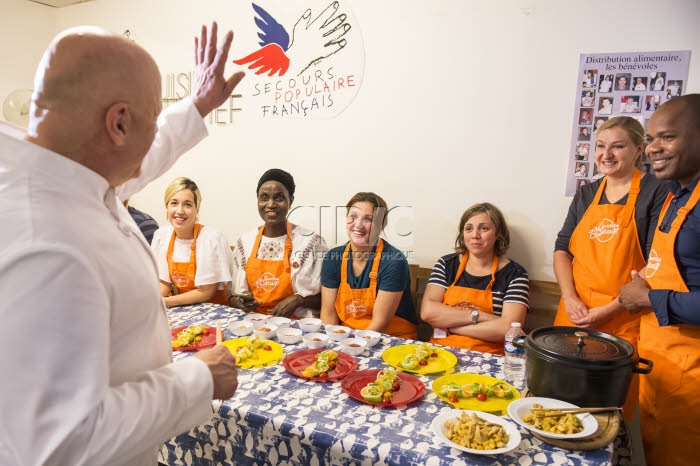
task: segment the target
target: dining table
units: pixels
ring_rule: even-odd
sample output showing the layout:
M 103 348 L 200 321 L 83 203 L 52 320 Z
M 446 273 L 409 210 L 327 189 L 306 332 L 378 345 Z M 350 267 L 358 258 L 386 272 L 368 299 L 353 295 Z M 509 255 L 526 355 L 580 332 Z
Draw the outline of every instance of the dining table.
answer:
M 630 440 L 623 420 L 616 438 L 602 448 L 580 451 L 557 447 L 532 435 L 529 430 L 517 425 L 521 438 L 519 445 L 509 452 L 497 455 L 467 453 L 449 446 L 437 438 L 430 427 L 435 416 L 455 408 L 436 394 L 431 387 L 435 379 L 446 374 L 481 374 L 504 380 L 503 356 L 455 348 L 442 347 L 456 356 L 456 364 L 443 372 L 435 374 L 413 374 L 425 387 L 425 394 L 415 401 L 399 406 L 374 405 L 356 400 L 343 390 L 340 381 L 311 380 L 297 376 L 286 369 L 282 360 L 263 367 L 238 369 L 238 388 L 231 399 L 212 401 L 212 415 L 208 421 L 165 442 L 159 453 L 159 462 L 170 466 L 181 465 L 420 465 L 436 466 L 457 465 L 622 465 L 630 458 Z M 220 323 L 224 341 L 236 338 L 229 330 L 229 323 L 244 319 L 244 311 L 221 305 L 204 303 L 168 309 L 171 327 L 198 324 L 216 327 Z M 409 343 L 422 343 L 382 334 L 378 344 L 353 357 L 357 362 L 357 370 L 390 368 L 381 356 L 386 349 Z M 306 348 L 301 341 L 295 344 L 281 344 L 285 357 Z M 173 360 L 192 356 L 193 352 L 174 351 Z M 509 381 L 522 393 L 526 384 Z M 334 342 L 327 347 L 340 351 L 340 346 Z

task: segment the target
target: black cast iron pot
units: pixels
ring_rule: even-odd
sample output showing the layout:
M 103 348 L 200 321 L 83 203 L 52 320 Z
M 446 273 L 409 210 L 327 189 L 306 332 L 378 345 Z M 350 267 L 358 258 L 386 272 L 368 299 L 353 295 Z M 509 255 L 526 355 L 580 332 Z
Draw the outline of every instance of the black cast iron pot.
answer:
M 650 361 L 639 357 L 632 345 L 622 338 L 604 332 L 583 328 L 556 326 L 536 329 L 526 336 L 517 337 L 513 342 L 515 346 L 525 350 L 526 358 L 526 378 L 528 390 L 537 396 L 555 398 L 583 407 L 623 406 L 634 373 L 649 374 L 654 364 Z M 648 366 L 644 368 L 637 367 L 640 363 Z

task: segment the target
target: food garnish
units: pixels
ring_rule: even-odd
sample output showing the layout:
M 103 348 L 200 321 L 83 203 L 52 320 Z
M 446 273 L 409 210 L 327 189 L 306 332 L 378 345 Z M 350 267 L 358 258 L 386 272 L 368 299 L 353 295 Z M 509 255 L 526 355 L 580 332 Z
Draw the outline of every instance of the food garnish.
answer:
M 427 365 L 430 357 L 437 357 L 436 348 L 428 343 L 423 343 L 415 348 L 413 352 L 405 356 L 403 360 L 398 363 L 401 368 L 406 369 L 413 370 L 422 365 L 423 366 Z
M 485 420 L 473 413 L 470 415 L 463 412 L 455 421 L 450 420 L 446 421 L 444 425 L 446 430 L 445 434 L 448 439 L 457 444 L 469 448 L 479 450 L 491 450 L 505 447 L 509 440 L 509 436 L 501 425 L 491 422 Z
M 479 383 L 472 383 L 461 385 L 454 382 L 450 382 L 437 388 L 438 395 L 448 398 L 450 402 L 455 403 L 462 399 L 474 398 L 480 401 L 485 401 L 490 397 L 510 399 L 514 397 L 513 389 L 509 385 L 498 382 L 490 386 L 486 386 Z
M 545 411 L 540 411 L 536 414 L 532 413 L 523 416 L 523 421 L 532 426 L 543 431 L 558 434 L 575 434 L 583 431 L 584 429 L 582 422 L 578 417 L 570 413 L 562 413 L 560 409 L 553 409 Z M 543 409 L 542 405 L 534 402 L 530 409 Z
M 256 336 L 254 336 L 247 339 L 244 346 L 238 347 L 234 355 L 235 361 L 237 364 L 241 362 L 245 361 L 249 359 L 258 359 L 258 356 L 254 353 L 259 349 L 264 348 L 269 342 Z
M 316 354 L 316 360 L 308 367 L 301 372 L 303 376 L 312 378 L 317 377 L 322 378 L 327 377 L 328 372 L 336 367 L 338 357 L 338 353 L 333 350 L 325 350 Z
M 190 347 L 201 341 L 202 337 L 208 333 L 206 326 L 197 324 L 188 327 L 178 332 L 175 340 L 172 341 L 172 347 L 175 348 Z
M 378 372 L 376 379 L 361 389 L 360 394 L 367 401 L 373 403 L 383 403 L 388 404 L 392 402 L 393 394 L 396 391 L 400 389 L 400 379 L 395 369 L 388 369 Z

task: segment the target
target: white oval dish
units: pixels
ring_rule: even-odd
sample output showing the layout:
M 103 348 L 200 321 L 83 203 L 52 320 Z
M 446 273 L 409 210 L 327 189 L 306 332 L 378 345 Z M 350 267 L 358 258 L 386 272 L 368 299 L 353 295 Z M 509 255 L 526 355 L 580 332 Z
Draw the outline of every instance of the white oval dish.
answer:
M 340 325 L 330 325 L 326 327 L 325 331 L 329 338 L 333 341 L 341 341 L 350 337 L 352 332 L 352 329 L 348 327 Z
M 353 356 L 357 356 L 362 354 L 367 346 L 367 342 L 363 339 L 359 338 L 346 338 L 340 341 L 341 351 L 349 354 Z
M 310 332 L 318 332 L 322 324 L 321 319 L 315 318 L 303 318 L 298 321 L 299 328 L 305 333 Z
M 253 323 L 249 321 L 245 320 L 238 320 L 229 322 L 229 329 L 233 335 L 240 337 L 246 336 L 252 333 L 253 329 Z
M 598 428 L 598 423 L 594 416 L 588 413 L 575 415 L 581 420 L 583 426 L 583 431 L 573 434 L 557 434 L 538 429 L 524 421 L 523 416 L 529 414 L 533 404 L 537 403 L 541 405 L 545 408 L 579 408 L 576 405 L 563 401 L 550 398 L 538 397 L 524 397 L 514 401 L 508 405 L 507 411 L 510 418 L 521 426 L 544 437 L 556 439 L 573 439 L 586 437 L 595 433 Z
M 277 335 L 277 339 L 281 342 L 287 344 L 293 344 L 297 343 L 301 340 L 303 332 L 299 329 L 290 327 L 283 327 L 278 329 Z
M 263 339 L 271 339 L 275 337 L 277 333 L 278 327 L 270 323 L 264 322 L 263 323 L 255 324 L 253 328 L 253 331 L 256 336 Z
M 310 332 L 304 334 L 302 338 L 304 343 L 309 349 L 313 349 L 326 348 L 329 340 L 329 336 L 323 333 L 314 332 Z
M 521 436 L 516 425 L 504 418 L 500 417 L 484 412 L 468 410 L 449 409 L 442 412 L 434 418 L 431 424 L 431 429 L 437 438 L 451 447 L 468 453 L 480 455 L 491 455 L 502 454 L 513 450 L 518 447 L 521 441 Z M 509 440 L 505 447 L 491 450 L 479 450 L 465 447 L 457 444 L 447 438 L 444 431 L 444 423 L 449 420 L 455 421 L 462 413 L 471 414 L 475 414 L 482 419 L 501 425 L 509 436 Z

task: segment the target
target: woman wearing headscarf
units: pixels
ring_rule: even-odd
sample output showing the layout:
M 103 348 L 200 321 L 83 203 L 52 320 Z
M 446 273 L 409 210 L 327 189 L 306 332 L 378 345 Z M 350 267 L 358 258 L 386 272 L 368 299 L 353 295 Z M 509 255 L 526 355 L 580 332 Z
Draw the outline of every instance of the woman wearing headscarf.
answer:
M 307 228 L 290 223 L 286 218 L 294 200 L 295 184 L 292 174 L 277 168 L 266 171 L 259 179 L 256 190 L 258 212 L 264 224 L 245 233 L 236 242 L 233 253 L 232 293 L 229 299 L 229 305 L 247 312 L 254 310 L 262 313 L 288 317 L 303 317 L 320 313 L 321 267 L 324 253 L 328 250 L 322 237 Z
M 226 286 L 231 279 L 231 264 L 230 249 L 226 240 L 222 234 L 210 227 L 198 223 L 198 213 L 201 206 L 202 197 L 198 187 L 192 180 L 182 177 L 174 180 L 166 189 L 164 199 L 169 225 L 160 228 L 154 234 L 151 247 L 158 266 L 162 296 L 167 307 L 209 302 L 228 305 Z

